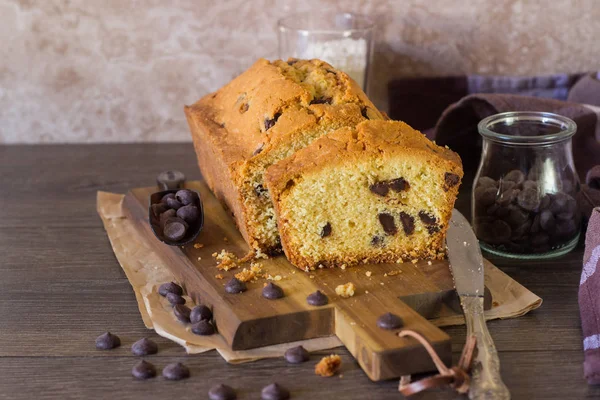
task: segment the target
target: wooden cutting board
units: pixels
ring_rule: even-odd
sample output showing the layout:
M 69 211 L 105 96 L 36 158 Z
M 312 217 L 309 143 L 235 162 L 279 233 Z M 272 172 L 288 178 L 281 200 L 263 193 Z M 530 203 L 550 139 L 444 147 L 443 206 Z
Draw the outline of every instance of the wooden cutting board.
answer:
M 217 329 L 234 351 L 336 334 L 346 346 L 370 378 L 375 381 L 431 370 L 435 368 L 424 349 L 414 339 L 397 337 L 397 332 L 380 329 L 376 325 L 377 317 L 389 311 L 402 317 L 405 328 L 418 331 L 430 341 L 444 362 L 451 362 L 451 346 L 449 336 L 429 322 L 415 310 L 438 309 L 439 303 L 453 289 L 452 279 L 446 261 L 393 264 L 368 264 L 342 269 L 322 269 L 306 273 L 294 267 L 282 256 L 266 260 L 258 260 L 267 274 L 282 277 L 276 283 L 284 289 L 285 297 L 278 300 L 267 300 L 260 295 L 266 279 L 248 283 L 248 291 L 241 294 L 227 294 L 223 286 L 239 269 L 226 272 L 218 270 L 212 254 L 225 249 L 241 257 L 248 252 L 248 247 L 236 228 L 228 212 L 223 208 L 203 182 L 187 182 L 186 187 L 201 193 L 205 214 L 205 226 L 195 242 L 202 244 L 203 248 L 195 248 L 192 243 L 184 247 L 169 246 L 155 239 L 147 220 L 150 194 L 158 190 L 154 187 L 134 189 L 125 196 L 123 207 L 126 216 L 131 219 L 140 234 L 155 242 L 157 252 L 194 301 L 212 307 Z M 318 289 L 329 296 L 329 305 L 322 307 L 315 307 L 307 305 L 306 296 Z M 335 287 L 350 282 L 355 283 L 356 294 L 346 299 L 335 294 Z M 216 278 L 220 273 L 225 279 Z

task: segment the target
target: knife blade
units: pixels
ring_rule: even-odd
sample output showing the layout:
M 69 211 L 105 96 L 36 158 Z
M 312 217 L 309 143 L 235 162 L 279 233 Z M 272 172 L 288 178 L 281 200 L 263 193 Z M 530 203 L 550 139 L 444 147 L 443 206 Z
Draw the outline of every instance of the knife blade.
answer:
M 483 297 L 484 293 L 484 273 L 483 258 L 479 247 L 479 243 L 472 229 L 470 224 L 466 219 L 458 210 L 454 209 L 451 218 L 447 232 L 446 243 L 448 250 L 448 257 L 450 262 L 456 290 L 459 295 L 477 297 Z
M 484 315 L 484 270 L 483 259 L 478 241 L 468 221 L 458 210 L 454 209 L 451 218 L 447 232 L 446 241 L 448 256 L 456 290 L 460 298 L 465 317 L 467 328 L 467 336 L 475 335 L 477 342 L 477 352 L 471 369 L 472 374 L 469 398 L 479 400 L 510 400 L 510 393 L 501 378 L 499 358 L 493 341 L 487 328 Z

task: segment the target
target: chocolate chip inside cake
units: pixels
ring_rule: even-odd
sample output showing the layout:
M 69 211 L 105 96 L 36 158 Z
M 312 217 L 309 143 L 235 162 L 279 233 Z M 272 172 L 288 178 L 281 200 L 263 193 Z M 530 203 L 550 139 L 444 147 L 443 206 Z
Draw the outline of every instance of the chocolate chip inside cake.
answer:
M 460 159 L 457 154 L 430 141 L 422 134 L 402 122 L 384 121 L 366 121 L 353 128 L 343 128 L 317 140 L 292 156 L 277 163 L 268 169 L 266 183 L 276 208 L 283 247 L 288 259 L 299 268 L 309 269 L 321 264 L 330 266 L 366 262 L 393 262 L 411 260 L 416 258 L 435 259 L 443 257 L 445 233 L 463 173 Z
M 342 127 L 355 125 L 367 119 L 383 119 L 382 115 L 352 79 L 346 74 L 319 60 L 289 60 L 292 62 L 259 60 L 252 67 L 215 93 L 207 96 L 185 110 L 203 176 L 217 198 L 229 208 L 242 235 L 251 247 L 264 253 L 276 254 L 280 247 L 280 242 L 273 205 L 264 181 L 266 168 L 305 147 L 316 139 Z

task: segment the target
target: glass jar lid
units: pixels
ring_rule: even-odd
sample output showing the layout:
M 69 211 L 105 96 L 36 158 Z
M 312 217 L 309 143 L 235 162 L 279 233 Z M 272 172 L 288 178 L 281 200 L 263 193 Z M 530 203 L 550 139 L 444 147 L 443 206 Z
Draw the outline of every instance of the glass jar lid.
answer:
M 499 143 L 522 146 L 545 145 L 560 142 L 570 138 L 575 134 L 577 127 L 574 121 L 566 117 L 557 114 L 546 112 L 518 111 L 520 112 L 508 112 L 496 114 L 488 117 L 480 121 L 478 125 L 478 131 L 484 138 Z

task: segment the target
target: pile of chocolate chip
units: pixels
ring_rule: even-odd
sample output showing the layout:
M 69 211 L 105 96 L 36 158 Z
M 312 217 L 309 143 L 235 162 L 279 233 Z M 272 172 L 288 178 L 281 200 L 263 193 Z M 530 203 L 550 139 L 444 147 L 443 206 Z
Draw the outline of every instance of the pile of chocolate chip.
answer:
M 185 305 L 186 301 L 182 296 L 184 291 L 181 286 L 173 282 L 161 284 L 158 291 L 160 295 L 166 298 L 173 307 L 174 314 L 179 321 L 186 324 L 191 323 L 191 331 L 195 334 L 203 336 L 213 335 L 216 331 L 212 321 L 213 314 L 210 308 L 205 305 L 200 304 L 192 309 Z
M 198 207 L 199 199 L 197 193 L 187 189 L 183 189 L 173 193 L 169 193 L 163 196 L 159 202 L 151 205 L 153 215 L 157 219 L 158 225 L 162 231 L 164 238 L 172 242 L 178 242 L 185 238 L 191 226 L 196 225 L 202 215 Z
M 558 248 L 572 240 L 579 233 L 580 223 L 580 215 L 576 201 L 569 193 L 576 191 L 573 183 L 564 179 L 562 183 L 562 191 L 547 193 L 543 191 L 543 181 L 535 179 L 535 174 L 530 173 L 528 178 L 521 170 L 512 170 L 499 180 L 484 176 L 478 179 L 474 192 L 474 226 L 478 238 L 486 244 L 497 249 L 515 253 L 543 253 Z

